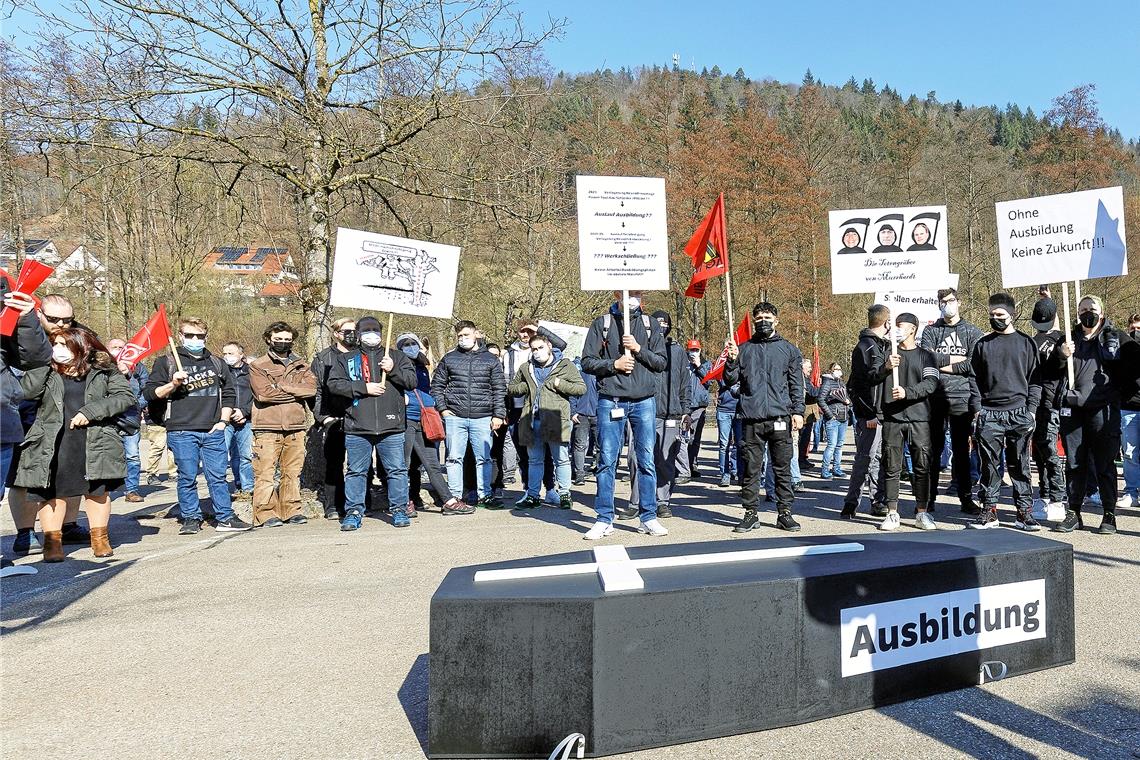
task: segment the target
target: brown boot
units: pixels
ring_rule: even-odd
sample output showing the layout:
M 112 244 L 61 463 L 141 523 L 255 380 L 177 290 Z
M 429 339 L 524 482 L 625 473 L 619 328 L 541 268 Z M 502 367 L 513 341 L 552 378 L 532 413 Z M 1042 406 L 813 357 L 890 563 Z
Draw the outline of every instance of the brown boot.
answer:
M 63 543 L 62 531 L 45 531 L 43 534 L 43 550 L 42 561 L 49 563 L 63 562 L 65 558 Z
M 90 544 L 95 557 L 102 558 L 113 556 L 113 551 L 109 540 L 108 527 L 99 528 L 93 527 L 90 530 L 91 539 Z

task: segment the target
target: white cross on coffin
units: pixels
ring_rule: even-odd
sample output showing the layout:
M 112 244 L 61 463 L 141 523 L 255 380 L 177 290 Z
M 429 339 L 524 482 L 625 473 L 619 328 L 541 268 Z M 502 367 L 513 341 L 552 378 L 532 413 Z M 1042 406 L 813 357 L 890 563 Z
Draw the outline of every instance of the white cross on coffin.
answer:
M 645 569 L 687 567 L 738 562 L 863 551 L 864 545 L 852 542 L 711 553 L 631 560 L 624 545 L 600 546 L 593 548 L 595 562 L 548 566 L 476 571 L 474 578 L 476 583 L 493 581 L 556 577 L 597 573 L 604 592 L 635 590 L 644 589 L 644 582 L 639 570 Z

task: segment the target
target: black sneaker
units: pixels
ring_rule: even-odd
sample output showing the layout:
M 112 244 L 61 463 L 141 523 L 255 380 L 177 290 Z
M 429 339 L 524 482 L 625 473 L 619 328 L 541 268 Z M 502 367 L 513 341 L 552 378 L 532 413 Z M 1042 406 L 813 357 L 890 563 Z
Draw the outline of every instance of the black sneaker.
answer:
M 790 511 L 781 511 L 778 516 L 776 525 L 779 529 L 791 532 L 797 532 L 801 530 L 801 526 L 793 517 Z
M 88 530 L 76 522 L 64 524 L 62 528 L 62 541 L 64 545 L 75 544 L 90 544 L 90 534 Z
M 1015 527 L 1022 530 L 1030 532 L 1039 531 L 1041 527 L 1029 510 L 1018 510 L 1015 522 Z
M 218 520 L 215 525 L 215 530 L 219 532 L 242 532 L 250 530 L 252 526 L 235 516 L 225 520 Z
M 520 511 L 528 511 L 542 506 L 542 502 L 539 498 L 527 495 L 515 503 L 514 509 Z
M 661 504 L 659 503 L 657 507 L 657 518 L 671 518 L 673 514 L 669 505 L 667 504 Z
M 324 518 L 327 520 L 334 520 L 338 521 L 341 519 L 336 507 L 329 507 L 324 510 Z
M 885 504 L 879 503 L 873 503 L 871 507 L 870 514 L 873 517 L 879 518 L 886 517 L 890 510 Z
M 559 509 L 565 510 L 569 510 L 573 508 L 572 497 L 568 494 L 563 494 L 560 498 Z
M 495 498 L 492 494 L 479 500 L 477 506 L 484 509 L 493 511 L 500 510 L 506 508 L 502 500 Z
M 1104 516 L 1101 524 L 1097 530 L 1096 533 L 1103 535 L 1111 535 L 1117 532 L 1115 516 L 1114 513 L 1106 512 Z
M 750 531 L 757 527 L 759 523 L 757 512 L 754 510 L 746 510 L 744 516 L 738 524 L 733 528 L 733 532 L 740 533 L 745 533 Z
M 639 509 L 631 506 L 625 507 L 615 507 L 615 515 L 617 519 L 624 520 L 628 520 L 637 518 L 639 514 Z
M 187 519 L 182 522 L 181 527 L 179 531 L 179 535 L 192 535 L 200 533 L 202 521 L 198 519 Z
M 1083 521 L 1079 513 L 1067 510 L 1063 521 L 1052 528 L 1052 532 L 1069 533 L 1079 528 L 1083 528 Z
M 309 521 L 306 516 L 302 514 L 297 514 L 284 521 L 287 525 L 296 525 L 305 524 Z
M 974 529 L 991 529 L 1001 527 L 997 514 L 996 508 L 984 509 L 975 522 L 969 523 L 968 527 Z
M 858 508 L 858 504 L 849 503 L 845 503 L 840 514 L 840 518 L 849 520 L 854 518 Z
M 970 516 L 980 516 L 983 510 L 972 500 L 968 500 L 961 502 L 961 506 L 960 509 L 961 513 Z
M 276 517 L 271 517 L 260 525 L 259 527 L 264 528 L 282 527 L 285 523 L 280 518 Z

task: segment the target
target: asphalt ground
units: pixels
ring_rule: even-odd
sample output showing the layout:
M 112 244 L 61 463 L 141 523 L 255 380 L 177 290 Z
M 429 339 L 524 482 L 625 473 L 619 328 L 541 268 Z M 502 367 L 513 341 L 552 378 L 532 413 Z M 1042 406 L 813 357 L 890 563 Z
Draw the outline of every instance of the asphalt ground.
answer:
M 169 758 L 180 759 L 289 758 L 352 760 L 425 757 L 429 599 L 451 567 L 584 549 L 581 535 L 592 522 L 593 481 L 578 490 L 574 511 L 544 508 L 532 514 L 482 511 L 462 518 L 424 512 L 409 529 L 396 530 L 383 518 L 367 518 L 361 531 L 342 534 L 335 523 L 317 519 L 302 525 L 223 535 L 207 527 L 196 537 L 179 536 L 177 522 L 160 516 L 175 502 L 173 483 L 145 490 L 145 505 L 116 501 L 111 530 L 115 558 L 95 561 L 87 547 L 70 547 L 66 562 L 47 566 L 34 557 L 18 559 L 40 573 L 3 580 L 0 648 L 4 705 L 0 721 L 0 753 L 6 758 Z M 1046 536 L 1073 544 L 1075 554 L 1077 663 L 911 702 L 792 727 L 623 755 L 628 758 L 895 757 L 1029 758 L 1034 757 L 1140 758 L 1140 509 L 1119 510 L 1120 533 L 1101 537 L 1090 530 Z M 607 543 L 685 542 L 724 539 L 740 515 L 738 488 L 721 489 L 708 478 L 679 487 L 666 539 L 637 535 L 635 523 L 621 523 Z M 838 519 L 846 479 L 821 482 L 811 470 L 795 505 L 805 536 L 865 533 L 877 529 L 874 519 Z M 955 500 L 942 496 L 937 516 L 944 531 L 965 529 Z M 6 557 L 15 531 L 5 508 L 1 524 Z M 777 534 L 770 511 L 750 538 Z M 700 465 L 707 474 L 715 468 L 715 450 L 706 444 Z M 903 515 L 913 507 L 903 486 Z M 618 498 L 628 494 L 628 483 L 618 482 Z

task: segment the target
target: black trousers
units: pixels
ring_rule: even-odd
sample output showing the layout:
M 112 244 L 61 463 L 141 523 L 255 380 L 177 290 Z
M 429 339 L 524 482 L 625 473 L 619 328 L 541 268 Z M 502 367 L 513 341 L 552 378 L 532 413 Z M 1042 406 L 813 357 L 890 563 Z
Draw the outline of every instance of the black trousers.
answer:
M 932 501 L 931 479 L 932 427 L 928 421 L 904 422 L 884 420 L 882 424 L 882 453 L 885 499 L 887 507 L 897 511 L 898 505 L 901 472 L 904 464 L 903 443 L 908 443 L 913 469 L 913 493 L 917 508 L 927 509 Z
M 1118 496 L 1115 459 L 1120 449 L 1120 409 L 1114 405 L 1096 409 L 1071 409 L 1069 416 L 1060 416 L 1060 432 L 1066 454 L 1066 474 L 1068 482 L 1068 502 L 1070 511 L 1080 512 L 1090 479 L 1096 481 L 1105 514 L 1113 514 Z
M 343 515 L 345 503 L 344 476 L 344 469 L 346 458 L 345 435 L 339 422 L 324 430 L 323 446 L 325 463 L 324 485 L 325 499 L 324 503 L 326 507 L 334 506 Z
M 1039 497 L 1048 503 L 1063 501 L 1065 493 L 1065 480 L 1063 468 L 1057 449 L 1057 442 L 1059 434 L 1059 416 L 1057 411 L 1042 404 L 1037 411 L 1034 432 L 1032 438 L 1032 456 L 1038 472 L 1039 488 Z
M 437 444 L 427 441 L 423 434 L 421 421 L 408 419 L 405 431 L 405 458 L 409 481 L 409 500 L 422 507 L 419 496 L 422 484 L 422 470 L 427 472 L 429 486 L 428 489 L 436 506 L 441 507 L 452 497 L 438 458 Z
M 932 401 L 931 405 L 929 461 L 933 465 L 929 467 L 930 492 L 932 496 L 937 494 L 939 475 L 939 468 L 945 448 L 945 429 L 948 422 L 950 428 L 951 450 L 951 474 L 952 482 L 956 483 L 959 501 L 966 504 L 971 499 L 972 483 L 970 457 L 970 440 L 972 429 L 972 416 L 967 409 L 956 413 L 944 399 Z
M 1036 419 L 1030 415 L 1027 409 L 1023 408 L 1004 411 L 982 410 L 975 424 L 974 440 L 979 453 L 980 473 L 984 508 L 996 508 L 999 500 L 1001 483 L 1000 471 L 1002 454 L 1005 454 L 1005 468 L 1011 480 L 1015 508 L 1020 512 L 1028 511 L 1031 507 L 1032 495 L 1029 466 L 1029 451 L 1031 439 L 1036 426 Z
M 579 422 L 573 425 L 571 448 L 572 476 L 574 480 L 584 479 L 586 475 L 585 461 L 591 441 L 597 441 L 597 416 L 579 416 Z
M 743 420 L 740 447 L 741 462 L 743 466 L 742 489 L 742 503 L 746 510 L 757 510 L 760 502 L 760 492 L 765 473 L 764 463 L 766 450 L 770 451 L 774 475 L 777 506 L 779 512 L 791 512 L 794 496 L 791 471 L 792 457 L 797 455 L 790 419 L 786 417 L 772 420 Z

